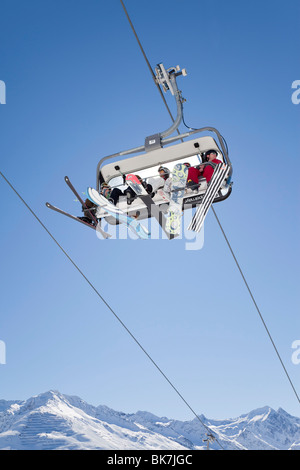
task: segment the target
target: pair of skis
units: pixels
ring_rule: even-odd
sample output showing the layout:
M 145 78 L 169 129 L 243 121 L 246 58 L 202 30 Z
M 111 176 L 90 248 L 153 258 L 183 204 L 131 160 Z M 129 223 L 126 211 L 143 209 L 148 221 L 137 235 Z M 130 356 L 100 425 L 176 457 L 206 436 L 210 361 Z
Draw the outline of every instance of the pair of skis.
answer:
M 188 229 L 193 231 L 200 232 L 209 209 L 211 206 L 224 180 L 228 176 L 229 170 L 229 165 L 223 164 L 218 164 L 215 169 L 212 177 L 209 183 L 208 182 L 208 187 L 201 202 L 198 206 L 197 210 L 193 217 Z
M 99 233 L 106 239 L 111 237 L 111 235 L 107 233 L 101 228 L 100 223 L 95 216 L 92 211 L 88 208 L 83 200 L 72 184 L 68 177 L 66 175 L 65 181 L 69 187 L 81 204 L 84 209 L 89 212 L 91 219 L 91 223 L 87 222 L 81 218 L 73 215 L 47 202 L 46 205 L 48 208 L 68 217 L 89 227 L 95 230 Z

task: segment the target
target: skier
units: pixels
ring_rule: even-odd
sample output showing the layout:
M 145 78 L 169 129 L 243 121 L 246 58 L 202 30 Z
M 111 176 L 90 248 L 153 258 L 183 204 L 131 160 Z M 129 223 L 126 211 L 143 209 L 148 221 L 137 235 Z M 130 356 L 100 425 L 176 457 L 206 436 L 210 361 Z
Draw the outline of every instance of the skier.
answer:
M 140 176 L 136 175 L 136 176 L 139 180 L 140 182 L 143 186 L 148 194 L 150 194 L 153 198 L 152 194 L 153 190 L 152 185 L 146 182 L 146 180 L 143 180 Z
M 84 205 L 82 205 L 82 210 L 84 214 L 84 216 L 79 216 L 78 218 L 89 224 L 93 226 L 96 225 L 95 221 L 96 217 L 96 213 L 97 205 L 92 202 L 88 199 L 87 198 L 84 202 Z M 93 217 L 94 215 L 94 219 Z
M 116 205 L 118 201 L 120 196 L 125 194 L 118 188 L 113 188 L 113 189 L 105 182 L 101 184 L 101 188 L 100 193 L 101 194 L 107 199 L 115 205 Z
M 206 163 L 201 165 L 200 165 L 199 169 L 201 173 L 201 176 L 205 177 L 207 182 L 208 183 L 211 179 L 214 172 L 214 170 L 217 165 L 218 164 L 223 163 L 217 158 L 217 154 L 218 155 L 216 151 L 212 149 L 207 151 L 204 156 L 205 158 Z
M 170 171 L 168 168 L 161 166 L 158 168 L 158 172 L 160 176 L 164 181 L 164 185 L 163 190 L 166 194 L 169 198 L 171 194 L 171 190 L 172 180 L 170 176 Z
M 127 198 L 127 204 L 130 205 L 136 197 L 136 194 L 132 188 L 128 186 L 128 187 L 124 192 Z M 140 177 L 141 176 L 135 175 L 138 179 L 149 195 L 150 194 L 152 198 L 154 196 L 153 189 L 151 184 L 145 183 L 147 182 Z

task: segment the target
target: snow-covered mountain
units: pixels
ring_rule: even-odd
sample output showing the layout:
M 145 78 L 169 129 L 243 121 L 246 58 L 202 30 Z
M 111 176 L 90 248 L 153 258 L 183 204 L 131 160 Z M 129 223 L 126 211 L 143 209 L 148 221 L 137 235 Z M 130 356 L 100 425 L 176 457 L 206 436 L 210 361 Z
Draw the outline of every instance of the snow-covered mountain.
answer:
M 0 449 L 95 449 L 118 450 L 194 450 L 203 449 L 207 446 L 203 441 L 206 437 L 206 430 L 197 418 L 190 421 L 182 421 L 158 417 L 148 412 L 139 411 L 133 415 L 115 411 L 105 406 L 92 406 L 77 397 L 64 395 L 53 390 L 23 401 L 10 401 L 0 400 Z M 212 443 L 211 448 L 220 449 L 220 443 L 223 449 L 261 449 L 300 450 L 300 418 L 293 417 L 281 409 L 275 411 L 267 406 L 234 419 L 222 420 L 210 420 L 201 415 L 200 419 L 217 436 L 217 442 Z

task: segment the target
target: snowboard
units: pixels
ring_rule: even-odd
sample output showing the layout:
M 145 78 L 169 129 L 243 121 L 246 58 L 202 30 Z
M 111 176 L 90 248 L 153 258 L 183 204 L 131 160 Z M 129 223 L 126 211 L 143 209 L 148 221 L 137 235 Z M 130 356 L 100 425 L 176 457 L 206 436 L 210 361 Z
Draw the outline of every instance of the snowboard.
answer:
M 166 230 L 171 234 L 176 235 L 180 234 L 181 226 L 183 197 L 184 197 L 187 179 L 188 172 L 188 168 L 183 164 L 176 164 L 173 169 L 172 174 L 172 179 L 171 194 L 168 214 L 167 215 L 166 226 Z

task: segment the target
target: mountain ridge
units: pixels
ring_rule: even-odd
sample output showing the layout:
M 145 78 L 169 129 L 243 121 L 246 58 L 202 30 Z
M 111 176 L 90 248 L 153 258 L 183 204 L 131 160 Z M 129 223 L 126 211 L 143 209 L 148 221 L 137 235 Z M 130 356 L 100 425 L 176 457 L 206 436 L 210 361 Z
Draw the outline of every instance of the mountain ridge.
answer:
M 209 419 L 202 415 L 190 421 L 182 421 L 165 417 L 159 417 L 146 410 L 128 414 L 111 409 L 105 405 L 93 406 L 74 395 L 66 395 L 54 390 L 51 390 L 24 400 L 0 400 L 0 449 L 23 450 L 61 449 L 144 450 L 199 450 L 207 448 L 205 442 L 207 430 L 201 423 L 205 424 L 218 439 L 210 444 L 210 448 L 232 450 L 300 450 L 300 418 L 292 416 L 281 408 L 276 411 L 267 405 L 235 418 L 221 419 Z

